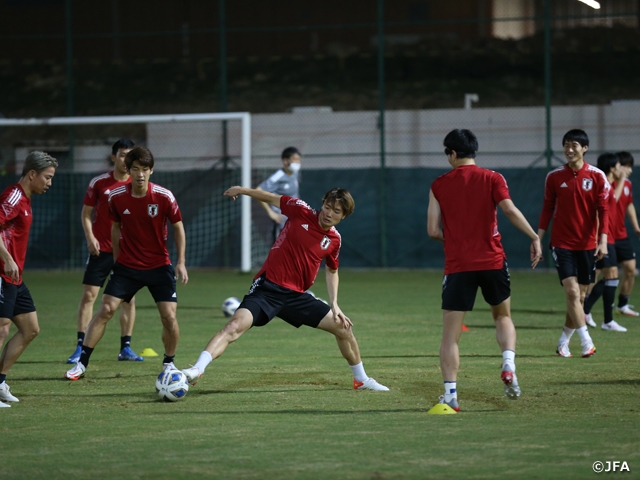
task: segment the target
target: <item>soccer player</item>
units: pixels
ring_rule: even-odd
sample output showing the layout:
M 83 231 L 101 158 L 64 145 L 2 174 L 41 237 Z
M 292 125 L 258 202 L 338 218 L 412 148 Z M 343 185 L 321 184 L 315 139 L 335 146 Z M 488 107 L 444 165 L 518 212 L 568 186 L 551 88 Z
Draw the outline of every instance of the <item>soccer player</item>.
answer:
M 55 158 L 41 151 L 34 151 L 27 156 L 23 168 L 22 175 L 18 182 L 6 188 L 0 196 L 0 263 L 0 325 L 5 327 L 12 321 L 18 330 L 6 344 L 0 356 L 0 408 L 11 407 L 7 402 L 19 402 L 18 398 L 11 394 L 9 386 L 6 382 L 6 377 L 10 369 L 30 343 L 39 334 L 39 325 L 35 306 L 30 293 L 22 278 L 22 274 L 27 251 L 28 240 L 32 219 L 31 200 L 32 194 L 44 194 L 51 185 L 58 164 Z
M 613 318 L 613 307 L 615 299 L 615 292 L 619 283 L 617 252 L 614 242 L 615 231 L 619 229 L 620 217 L 617 210 L 617 206 L 624 186 L 624 179 L 625 171 L 621 166 L 617 155 L 612 153 L 604 153 L 597 158 L 597 167 L 604 172 L 610 184 L 618 181 L 608 198 L 609 226 L 607 233 L 607 254 L 596 262 L 596 279 L 601 271 L 603 278 L 594 285 L 590 286 L 591 291 L 587 291 L 584 302 L 585 321 L 587 325 L 592 326 L 596 325 L 590 312 L 597 299 L 603 297 L 604 321 L 600 327 L 604 330 L 620 332 L 624 332 L 628 330 L 617 323 Z
M 542 257 L 539 237 L 510 198 L 507 184 L 503 176 L 496 172 L 478 167 L 475 162 L 478 143 L 476 136 L 470 130 L 457 129 L 448 133 L 443 142 L 447 159 L 453 170 L 439 177 L 432 183 L 429 195 L 427 226 L 428 233 L 431 238 L 444 242 L 445 262 L 442 297 L 443 331 L 440 352 L 440 362 L 445 391 L 439 402 L 460 411 L 457 394 L 457 376 L 459 368 L 459 344 L 465 312 L 473 310 L 477 289 L 481 289 L 484 299 L 490 305 L 496 329 L 496 336 L 503 358 L 501 377 L 507 398 L 517 399 L 521 393 L 516 374 L 515 358 L 516 334 L 510 311 L 510 280 L 506 257 L 500 239 L 497 222 L 497 205 L 501 208 L 511 223 L 531 239 L 530 255 L 533 269 Z
M 257 189 L 272 193 L 278 195 L 284 195 L 295 198 L 299 198 L 299 174 L 301 166 L 301 155 L 298 149 L 294 147 L 287 147 L 282 151 L 281 158 L 283 166 L 260 184 Z M 273 241 L 275 242 L 283 227 L 287 219 L 282 213 L 278 206 L 271 205 L 266 202 L 260 202 L 270 218 L 274 222 L 273 231 Z
M 609 219 L 607 204 L 611 189 L 606 177 L 601 170 L 586 163 L 583 158 L 589 147 L 589 140 L 585 131 L 578 129 L 574 129 L 567 132 L 562 139 L 562 143 L 567 163 L 563 166 L 550 171 L 546 178 L 543 206 L 539 222 L 538 235 L 542 239 L 553 217 L 553 225 L 550 244 L 555 265 L 566 294 L 567 308 L 565 324 L 557 346 L 557 355 L 570 358 L 569 342 L 572 335 L 577 330 L 580 338 L 582 349 L 582 357 L 589 357 L 596 353 L 596 348 L 590 336 L 586 325 L 583 304 L 587 288 L 595 279 L 595 262 L 607 254 L 607 234 Z
M 260 327 L 267 324 L 276 316 L 297 328 L 303 325 L 327 331 L 335 336 L 341 353 L 348 363 L 354 376 L 354 389 L 388 391 L 386 387 L 366 375 L 360 355 L 358 344 L 352 330 L 352 321 L 342 312 L 337 302 L 339 281 L 338 272 L 341 237 L 335 227 L 355 209 L 355 202 L 347 190 L 335 188 L 323 195 L 321 211 L 317 211 L 299 199 L 255 189 L 233 186 L 223 193 L 234 199 L 240 195 L 247 195 L 257 200 L 279 207 L 288 220 L 247 294 L 227 325 L 210 340 L 194 366 L 183 371 L 191 383 L 195 384 L 211 361 L 221 356 L 229 344 L 235 341 L 251 327 Z M 304 292 L 313 284 L 323 260 L 325 261 L 325 277 L 331 305 Z
M 136 146 L 125 155 L 125 162 L 132 181 L 113 189 L 109 196 L 109 212 L 113 223 L 111 236 L 114 262 L 113 270 L 104 292 L 101 306 L 88 325 L 79 360 L 65 375 L 67 379 L 75 381 L 83 377 L 94 349 L 104 334 L 106 325 L 122 302 L 129 302 L 141 288 L 147 287 L 155 301 L 163 324 L 162 339 L 165 350 L 163 360 L 164 367 L 172 367 L 179 338 L 179 330 L 176 314 L 177 307 L 176 274 L 184 285 L 188 282 L 188 276 L 185 264 L 186 238 L 179 207 L 171 191 L 149 181 L 154 168 L 154 157 L 147 148 Z M 168 220 L 173 226 L 177 255 L 177 263 L 174 271 L 166 246 Z
M 123 184 L 131 181 L 125 162 L 125 156 L 135 145 L 130 139 L 120 139 L 113 144 L 110 158 L 114 166 L 113 170 L 93 178 L 89 183 L 84 199 L 81 220 L 87 243 L 89 253 L 83 281 L 83 293 L 78 309 L 77 347 L 73 354 L 67 359 L 67 363 L 74 364 L 79 360 L 87 326 L 93 315 L 93 306 L 99 292 L 114 265 L 111 241 L 111 228 L 112 222 L 109 216 L 108 198 L 111 191 Z M 121 337 L 120 351 L 118 361 L 141 361 L 145 359 L 135 354 L 130 347 L 132 333 L 135 320 L 135 297 L 129 302 L 123 302 L 120 311 Z
M 634 286 L 636 269 L 636 256 L 630 241 L 625 224 L 625 217 L 628 216 L 636 235 L 640 236 L 640 227 L 632 197 L 632 183 L 628 179 L 632 172 L 635 158 L 628 152 L 622 151 L 616 153 L 626 176 L 618 181 L 625 183 L 617 204 L 617 214 L 619 218 L 619 223 L 613 233 L 618 261 L 622 267 L 623 273 L 616 311 L 623 315 L 637 317 L 640 313 L 633 310 L 633 306 L 629 304 L 629 299 Z

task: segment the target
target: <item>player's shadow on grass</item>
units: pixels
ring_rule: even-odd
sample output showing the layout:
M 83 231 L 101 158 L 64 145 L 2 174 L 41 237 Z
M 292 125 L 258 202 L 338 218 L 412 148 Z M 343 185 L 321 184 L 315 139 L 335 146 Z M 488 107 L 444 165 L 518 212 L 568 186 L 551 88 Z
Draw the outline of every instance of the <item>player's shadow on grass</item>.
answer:
M 180 310 L 210 310 L 214 307 L 210 306 L 202 306 L 184 305 L 180 304 L 179 309 Z M 141 310 L 153 310 L 157 311 L 158 307 L 155 305 L 136 305 L 136 309 Z
M 347 415 L 376 414 L 403 413 L 425 413 L 429 408 L 409 408 L 407 409 L 377 409 L 355 410 L 320 410 L 316 409 L 312 410 L 294 410 L 290 409 L 284 410 L 269 410 L 259 411 L 255 410 L 229 411 L 213 411 L 209 410 L 205 411 L 200 410 L 196 411 L 172 411 L 166 413 L 173 414 L 186 414 L 190 415 L 194 414 L 199 415 L 207 414 L 212 415 L 298 415 L 338 415 L 342 414 Z
M 439 358 L 439 354 L 429 354 L 417 355 L 368 355 L 362 358 Z M 488 355 L 466 354 L 460 354 L 460 358 L 500 358 L 499 355 Z M 531 358 L 545 357 L 549 355 L 526 355 L 518 354 L 518 358 L 524 358 L 522 357 Z
M 516 330 L 558 330 L 558 325 L 548 326 L 544 326 L 524 325 L 516 324 Z M 464 323 L 469 328 L 470 332 L 464 332 L 468 334 L 474 330 L 472 329 L 491 329 L 495 330 L 495 324 L 472 324 Z
M 558 382 L 554 382 L 555 384 L 560 385 L 567 385 L 571 384 L 576 385 L 612 385 L 635 386 L 640 386 L 640 379 L 620 379 L 616 380 L 602 380 L 590 381 Z

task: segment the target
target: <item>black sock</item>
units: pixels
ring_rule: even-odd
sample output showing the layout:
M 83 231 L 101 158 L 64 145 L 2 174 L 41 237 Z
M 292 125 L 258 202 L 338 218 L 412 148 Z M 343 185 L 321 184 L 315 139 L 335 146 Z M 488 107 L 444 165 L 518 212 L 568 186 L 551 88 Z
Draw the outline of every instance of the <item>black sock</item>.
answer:
M 79 361 L 81 363 L 85 366 L 85 368 L 88 366 L 90 357 L 94 349 L 95 348 L 88 347 L 83 345 L 82 350 L 82 352 Z
M 618 299 L 618 308 L 621 308 L 628 304 L 630 296 L 628 295 L 619 294 Z
M 79 332 L 81 331 L 77 332 L 77 344 L 78 346 L 82 346 L 85 336 L 85 332 Z
M 131 340 L 131 336 L 129 335 L 127 336 L 122 336 L 121 339 L 121 350 L 123 350 L 125 348 L 130 346 Z
M 175 355 L 171 356 L 169 356 L 165 353 L 164 355 L 163 364 L 166 364 L 171 363 L 174 361 Z
M 618 279 L 610 279 L 605 281 L 605 285 L 603 294 L 604 312 L 604 319 L 605 323 L 610 323 L 613 319 L 613 306 L 615 299 L 615 292 L 617 288 L 619 281 Z
M 6 378 L 6 374 L 0 374 L 0 384 L 4 382 Z
M 596 283 L 588 297 L 585 298 L 584 309 L 585 314 L 590 313 L 592 308 L 597 301 L 602 295 L 604 291 L 605 284 L 603 279 Z

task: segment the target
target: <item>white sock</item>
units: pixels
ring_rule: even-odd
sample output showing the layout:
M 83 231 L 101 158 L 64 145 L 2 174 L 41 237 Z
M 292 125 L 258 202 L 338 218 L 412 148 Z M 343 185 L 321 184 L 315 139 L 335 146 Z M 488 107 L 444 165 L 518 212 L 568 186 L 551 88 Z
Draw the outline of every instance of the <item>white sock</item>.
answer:
M 353 373 L 355 380 L 359 382 L 363 382 L 369 378 L 366 374 L 362 362 L 358 363 L 360 364 L 354 365 L 350 365 L 350 367 Z
M 566 343 L 568 343 L 571 337 L 575 331 L 575 329 L 571 329 L 566 326 L 563 326 L 563 331 L 561 335 L 559 340 L 559 344 Z
M 457 394 L 456 381 L 452 382 L 445 381 L 444 384 L 444 388 L 445 392 L 444 398 L 447 402 L 453 399 L 457 399 Z
M 588 332 L 588 328 L 585 324 L 585 326 L 579 328 L 577 331 L 579 335 L 581 342 L 581 346 L 587 345 L 591 343 L 593 343 L 589 333 Z
M 212 361 L 213 360 L 211 354 L 210 355 L 206 350 L 201 353 L 199 358 L 194 367 L 198 368 L 198 369 L 202 375 L 203 374 L 206 368 Z
M 516 369 L 515 364 L 515 352 L 512 350 L 506 350 L 502 352 L 503 360 L 503 370 L 505 365 L 510 365 L 514 373 Z

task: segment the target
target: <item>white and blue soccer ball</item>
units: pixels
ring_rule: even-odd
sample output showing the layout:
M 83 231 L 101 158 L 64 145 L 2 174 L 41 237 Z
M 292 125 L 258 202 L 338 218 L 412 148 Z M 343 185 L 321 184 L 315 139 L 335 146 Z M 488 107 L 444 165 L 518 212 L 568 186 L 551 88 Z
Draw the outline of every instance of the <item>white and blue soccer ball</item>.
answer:
M 241 303 L 238 298 L 234 297 L 229 297 L 223 302 L 222 307 L 222 311 L 225 317 L 231 317 L 235 312 L 238 308 Z
M 158 375 L 155 384 L 156 391 L 160 399 L 170 402 L 175 402 L 182 399 L 187 395 L 189 388 L 188 380 L 185 374 L 179 370 L 175 369 L 166 369 Z

